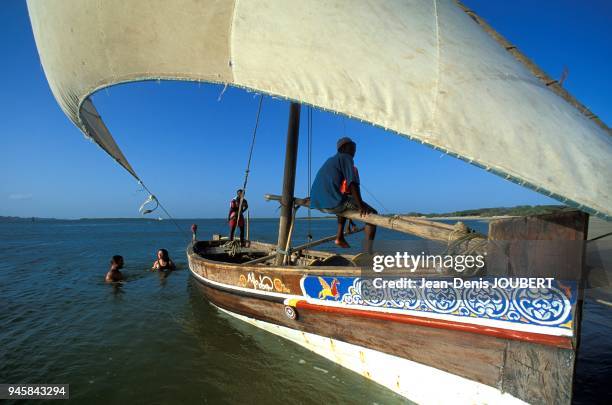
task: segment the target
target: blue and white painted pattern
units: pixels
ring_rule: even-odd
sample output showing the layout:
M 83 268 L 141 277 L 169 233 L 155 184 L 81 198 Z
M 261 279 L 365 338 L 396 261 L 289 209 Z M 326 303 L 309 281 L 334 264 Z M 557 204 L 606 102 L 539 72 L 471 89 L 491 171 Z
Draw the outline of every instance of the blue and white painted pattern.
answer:
M 489 287 L 485 288 L 427 288 L 418 286 L 414 288 L 375 288 L 372 280 L 353 277 L 327 277 L 307 276 L 302 280 L 303 294 L 309 298 L 327 302 L 332 300 L 335 305 L 364 307 L 370 309 L 390 310 L 401 313 L 412 313 L 423 316 L 427 314 L 448 316 L 458 321 L 480 319 L 508 322 L 516 324 L 551 327 L 572 331 L 573 315 L 572 307 L 576 300 L 576 283 L 553 281 L 551 287 L 538 289 Z M 322 290 L 334 285 L 334 294 L 321 294 Z

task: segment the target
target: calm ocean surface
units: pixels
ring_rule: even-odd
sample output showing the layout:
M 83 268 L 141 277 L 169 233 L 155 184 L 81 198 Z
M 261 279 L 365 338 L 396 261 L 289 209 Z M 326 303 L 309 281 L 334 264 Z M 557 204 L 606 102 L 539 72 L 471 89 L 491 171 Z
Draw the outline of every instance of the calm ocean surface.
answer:
M 95 403 L 345 403 L 388 404 L 405 402 L 401 397 L 292 343 L 222 314 L 206 302 L 189 274 L 185 254 L 188 238 L 169 221 L 121 220 L 80 220 L 0 223 L 0 379 L 0 383 L 69 383 L 72 402 Z M 584 308 L 583 331 L 576 380 L 576 403 L 586 403 L 605 399 L 612 375 L 612 308 L 588 299 Z M 125 256 L 127 282 L 119 287 L 104 284 L 109 258 L 115 253 Z M 165 278 L 148 271 L 160 247 L 167 248 L 180 269 Z M 200 240 L 227 231 L 223 220 L 179 220 L 180 227 L 187 231 L 192 223 L 198 223 Z M 275 242 L 278 220 L 256 220 L 251 223 L 251 239 Z M 335 220 L 310 221 L 314 239 L 335 233 Z M 297 244 L 305 239 L 307 221 L 298 221 L 294 238 Z M 486 233 L 486 222 L 467 221 L 470 226 Z M 399 239 L 399 234 L 381 230 L 378 238 Z M 358 248 L 362 235 L 348 238 Z

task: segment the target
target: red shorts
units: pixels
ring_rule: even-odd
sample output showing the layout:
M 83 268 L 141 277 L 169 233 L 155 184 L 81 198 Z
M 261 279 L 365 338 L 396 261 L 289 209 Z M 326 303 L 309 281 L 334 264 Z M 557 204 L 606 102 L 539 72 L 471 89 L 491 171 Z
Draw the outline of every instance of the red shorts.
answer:
M 240 216 L 239 220 L 238 221 L 238 226 L 240 227 L 244 227 L 244 216 Z M 235 217 L 231 219 L 230 219 L 229 223 L 230 227 L 235 227 L 236 225 L 236 221 Z

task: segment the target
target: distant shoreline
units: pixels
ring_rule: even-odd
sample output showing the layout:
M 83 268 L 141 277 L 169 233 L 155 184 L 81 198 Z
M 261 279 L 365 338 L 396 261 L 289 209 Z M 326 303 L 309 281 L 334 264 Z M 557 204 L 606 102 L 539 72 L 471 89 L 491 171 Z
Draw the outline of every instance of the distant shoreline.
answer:
M 478 220 L 489 221 L 499 219 L 505 219 L 519 217 L 515 215 L 509 215 L 487 216 L 480 216 L 472 215 L 470 216 L 437 216 L 427 217 L 423 216 L 418 218 L 436 220 L 458 220 L 456 221 L 465 220 Z
M 538 205 L 534 206 L 524 205 L 525 206 L 482 208 L 459 211 L 440 213 L 405 212 L 396 215 L 435 220 L 479 220 L 488 221 L 497 219 L 544 214 L 559 211 L 568 208 L 561 205 Z M 148 217 L 98 218 L 52 218 L 30 217 L 0 216 L 0 222 L 25 222 L 48 221 L 85 221 L 108 220 L 143 221 L 158 221 L 158 218 Z M 335 215 L 312 216 L 312 217 L 303 216 L 296 218 L 299 220 L 325 220 L 334 219 Z M 227 218 L 174 218 L 178 220 L 224 220 Z M 251 221 L 277 219 L 276 217 L 258 218 L 251 218 Z M 169 218 L 161 218 L 165 221 Z
M 420 215 L 422 216 L 409 216 L 414 218 L 432 220 L 480 220 L 487 221 L 499 219 L 504 219 L 518 217 L 517 215 L 508 215 L 486 216 L 469 215 L 465 216 L 426 216 Z M 309 219 L 308 217 L 298 217 L 297 220 L 326 220 L 335 219 L 335 216 L 327 216 L 325 217 L 313 217 Z

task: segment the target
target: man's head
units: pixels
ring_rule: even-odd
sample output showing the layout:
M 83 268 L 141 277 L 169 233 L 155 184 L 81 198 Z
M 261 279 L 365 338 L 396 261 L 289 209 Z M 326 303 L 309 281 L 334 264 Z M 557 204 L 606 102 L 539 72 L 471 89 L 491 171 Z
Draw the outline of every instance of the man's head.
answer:
M 356 145 L 354 141 L 350 138 L 348 137 L 342 137 L 344 138 L 340 138 L 337 142 L 337 149 L 339 153 L 346 153 L 354 157 L 356 152 Z
M 118 269 L 122 268 L 124 264 L 124 260 L 122 256 L 118 255 L 114 255 L 111 260 L 111 265 Z
M 243 193 L 243 190 L 242 189 L 238 189 L 237 192 L 237 197 L 241 197 Z

